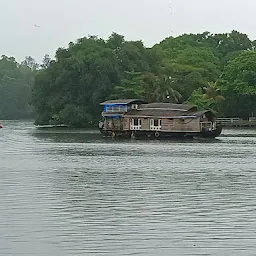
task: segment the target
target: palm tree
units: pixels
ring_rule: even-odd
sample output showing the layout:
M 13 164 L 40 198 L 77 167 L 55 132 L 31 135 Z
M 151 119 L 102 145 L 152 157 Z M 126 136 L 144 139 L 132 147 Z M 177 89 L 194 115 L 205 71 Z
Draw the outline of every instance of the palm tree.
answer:
M 175 88 L 175 86 L 174 86 L 177 81 L 177 80 L 171 77 L 165 76 L 167 75 L 163 75 L 161 76 L 156 78 L 156 80 L 154 84 L 154 88 L 153 97 L 157 102 L 168 102 L 177 103 L 181 100 L 182 96 Z
M 221 91 L 218 87 L 216 81 L 215 83 L 213 82 L 209 82 L 207 87 L 204 87 L 205 92 L 202 97 L 203 99 L 208 100 L 214 100 L 212 101 L 217 102 L 225 100 L 225 99 L 221 94 L 220 96 L 220 91 Z

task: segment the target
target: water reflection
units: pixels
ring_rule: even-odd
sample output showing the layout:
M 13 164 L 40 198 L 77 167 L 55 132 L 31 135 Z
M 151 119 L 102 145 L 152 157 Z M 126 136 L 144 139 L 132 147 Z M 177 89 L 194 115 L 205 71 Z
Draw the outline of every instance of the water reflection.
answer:
M 239 136 L 243 133 L 249 135 L 248 131 L 225 131 L 224 136 L 214 141 L 129 141 L 103 140 L 97 132 L 89 131 L 38 131 L 29 123 L 12 123 L 4 131 L 0 139 L 3 149 L 0 153 L 1 168 L 0 177 L 0 252 L 4 255 L 148 255 L 255 255 L 255 238 L 256 180 L 255 176 L 256 158 L 255 144 L 256 140 L 256 131 L 251 131 L 249 136 Z

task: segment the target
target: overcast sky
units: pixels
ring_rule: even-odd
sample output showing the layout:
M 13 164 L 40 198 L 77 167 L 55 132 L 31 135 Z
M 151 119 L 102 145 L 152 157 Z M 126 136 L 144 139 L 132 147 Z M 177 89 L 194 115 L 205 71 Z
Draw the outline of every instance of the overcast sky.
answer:
M 127 40 L 136 40 L 140 39 L 144 41 L 146 46 L 150 46 L 171 35 L 177 35 L 185 33 L 197 33 L 205 31 L 216 32 L 228 32 L 235 29 L 248 34 L 251 39 L 256 39 L 256 20 L 255 16 L 256 4 L 256 0 L 144 0 L 0 0 L 0 28 L 1 32 L 0 45 L 0 55 L 4 54 L 13 56 L 20 61 L 27 55 L 33 56 L 37 61 L 41 61 L 44 54 L 48 52 L 52 57 L 59 46 L 65 47 L 71 41 L 89 34 L 107 38 L 113 31 L 125 35 Z

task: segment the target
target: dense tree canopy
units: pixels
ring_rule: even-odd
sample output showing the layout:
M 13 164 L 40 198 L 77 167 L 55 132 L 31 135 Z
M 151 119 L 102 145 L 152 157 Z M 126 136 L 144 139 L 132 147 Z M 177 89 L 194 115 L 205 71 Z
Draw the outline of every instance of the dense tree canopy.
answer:
M 246 35 L 233 30 L 231 33 L 219 34 L 213 34 L 206 32 L 199 34 L 185 34 L 181 36 L 167 38 L 152 48 L 148 48 L 140 41 L 126 41 L 124 36 L 114 33 L 106 40 L 94 36 L 90 36 L 79 39 L 75 42 L 71 42 L 67 48 L 59 48 L 53 60 L 46 54 L 41 65 L 37 64 L 32 57 L 27 57 L 20 65 L 12 58 L 3 56 L 0 62 L 0 118 L 22 118 L 32 115 L 28 102 L 31 102 L 37 114 L 37 124 L 56 124 L 63 123 L 79 127 L 87 127 L 94 126 L 100 118 L 101 109 L 99 103 L 108 99 L 127 98 L 142 98 L 149 102 L 155 101 L 180 103 L 187 102 L 198 105 L 199 108 L 205 108 L 217 110 L 220 116 L 235 116 L 248 118 L 255 110 L 256 94 L 256 64 L 255 41 L 251 41 Z
M 29 101 L 32 87 L 34 83 L 34 78 L 35 74 L 29 65 L 29 62 L 23 62 L 22 64 L 18 64 L 14 58 L 5 56 L 3 55 L 0 61 L 0 119 L 12 119 L 29 118 L 33 116 L 31 108 L 29 105 Z M 30 61 L 32 58 L 27 57 Z
M 107 41 L 95 37 L 81 38 L 75 43 L 70 43 L 68 49 L 58 49 L 56 53 L 56 60 L 51 62 L 48 68 L 39 71 L 36 78 L 33 93 L 33 104 L 39 114 L 38 123 L 63 123 L 75 126 L 89 126 L 94 124 L 99 120 L 101 108 L 98 103 L 109 98 L 117 97 L 144 97 L 144 90 L 140 83 L 141 77 L 138 77 L 143 73 L 151 71 L 150 62 L 151 55 L 149 53 L 150 50 L 145 48 L 142 42 L 126 42 L 121 35 L 113 34 Z
M 228 114 L 232 116 L 237 116 L 246 117 L 251 116 L 252 112 L 256 113 L 256 51 L 244 51 L 239 55 L 228 63 L 224 69 L 224 71 L 219 80 L 220 86 L 227 100 L 226 104 L 223 105 L 222 110 L 223 114 Z

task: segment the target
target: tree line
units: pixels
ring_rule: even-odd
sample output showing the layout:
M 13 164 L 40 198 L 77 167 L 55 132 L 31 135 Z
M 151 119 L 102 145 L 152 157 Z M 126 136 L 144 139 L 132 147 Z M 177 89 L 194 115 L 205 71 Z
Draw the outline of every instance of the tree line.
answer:
M 176 37 L 170 37 L 150 48 L 145 47 L 142 41 L 126 41 L 124 36 L 114 33 L 106 40 L 93 36 L 85 37 L 69 44 L 67 48 L 59 48 L 53 60 L 46 56 L 40 66 L 35 64 L 31 59 L 27 58 L 25 62 L 18 64 L 12 59 L 5 57 L 0 62 L 0 95 L 5 101 L 0 100 L 0 118 L 2 118 L 2 112 L 8 110 L 14 116 L 21 113 L 11 111 L 10 106 L 17 106 L 13 109 L 23 109 L 25 113 L 36 114 L 36 124 L 58 124 L 62 123 L 78 127 L 88 127 L 96 125 L 100 118 L 101 110 L 99 103 L 108 99 L 129 98 L 142 98 L 149 102 L 159 102 L 188 103 L 195 104 L 201 109 L 212 109 L 217 111 L 219 116 L 248 118 L 252 113 L 256 113 L 256 42 L 249 39 L 247 35 L 235 31 L 223 34 L 213 34 L 206 32 L 199 34 L 186 34 Z M 16 83 L 6 78 L 11 62 L 15 71 L 10 77 L 15 78 Z
M 45 63 L 45 60 L 50 59 L 48 55 L 45 56 L 42 64 L 40 65 L 30 56 L 26 57 L 25 60 L 20 63 L 17 62 L 14 57 L 9 57 L 3 54 L 0 59 L 0 120 L 7 119 L 29 119 L 37 117 L 35 111 L 31 104 L 32 96 L 32 91 L 34 86 L 35 78 L 37 74 L 39 67 L 44 68 L 43 64 Z

